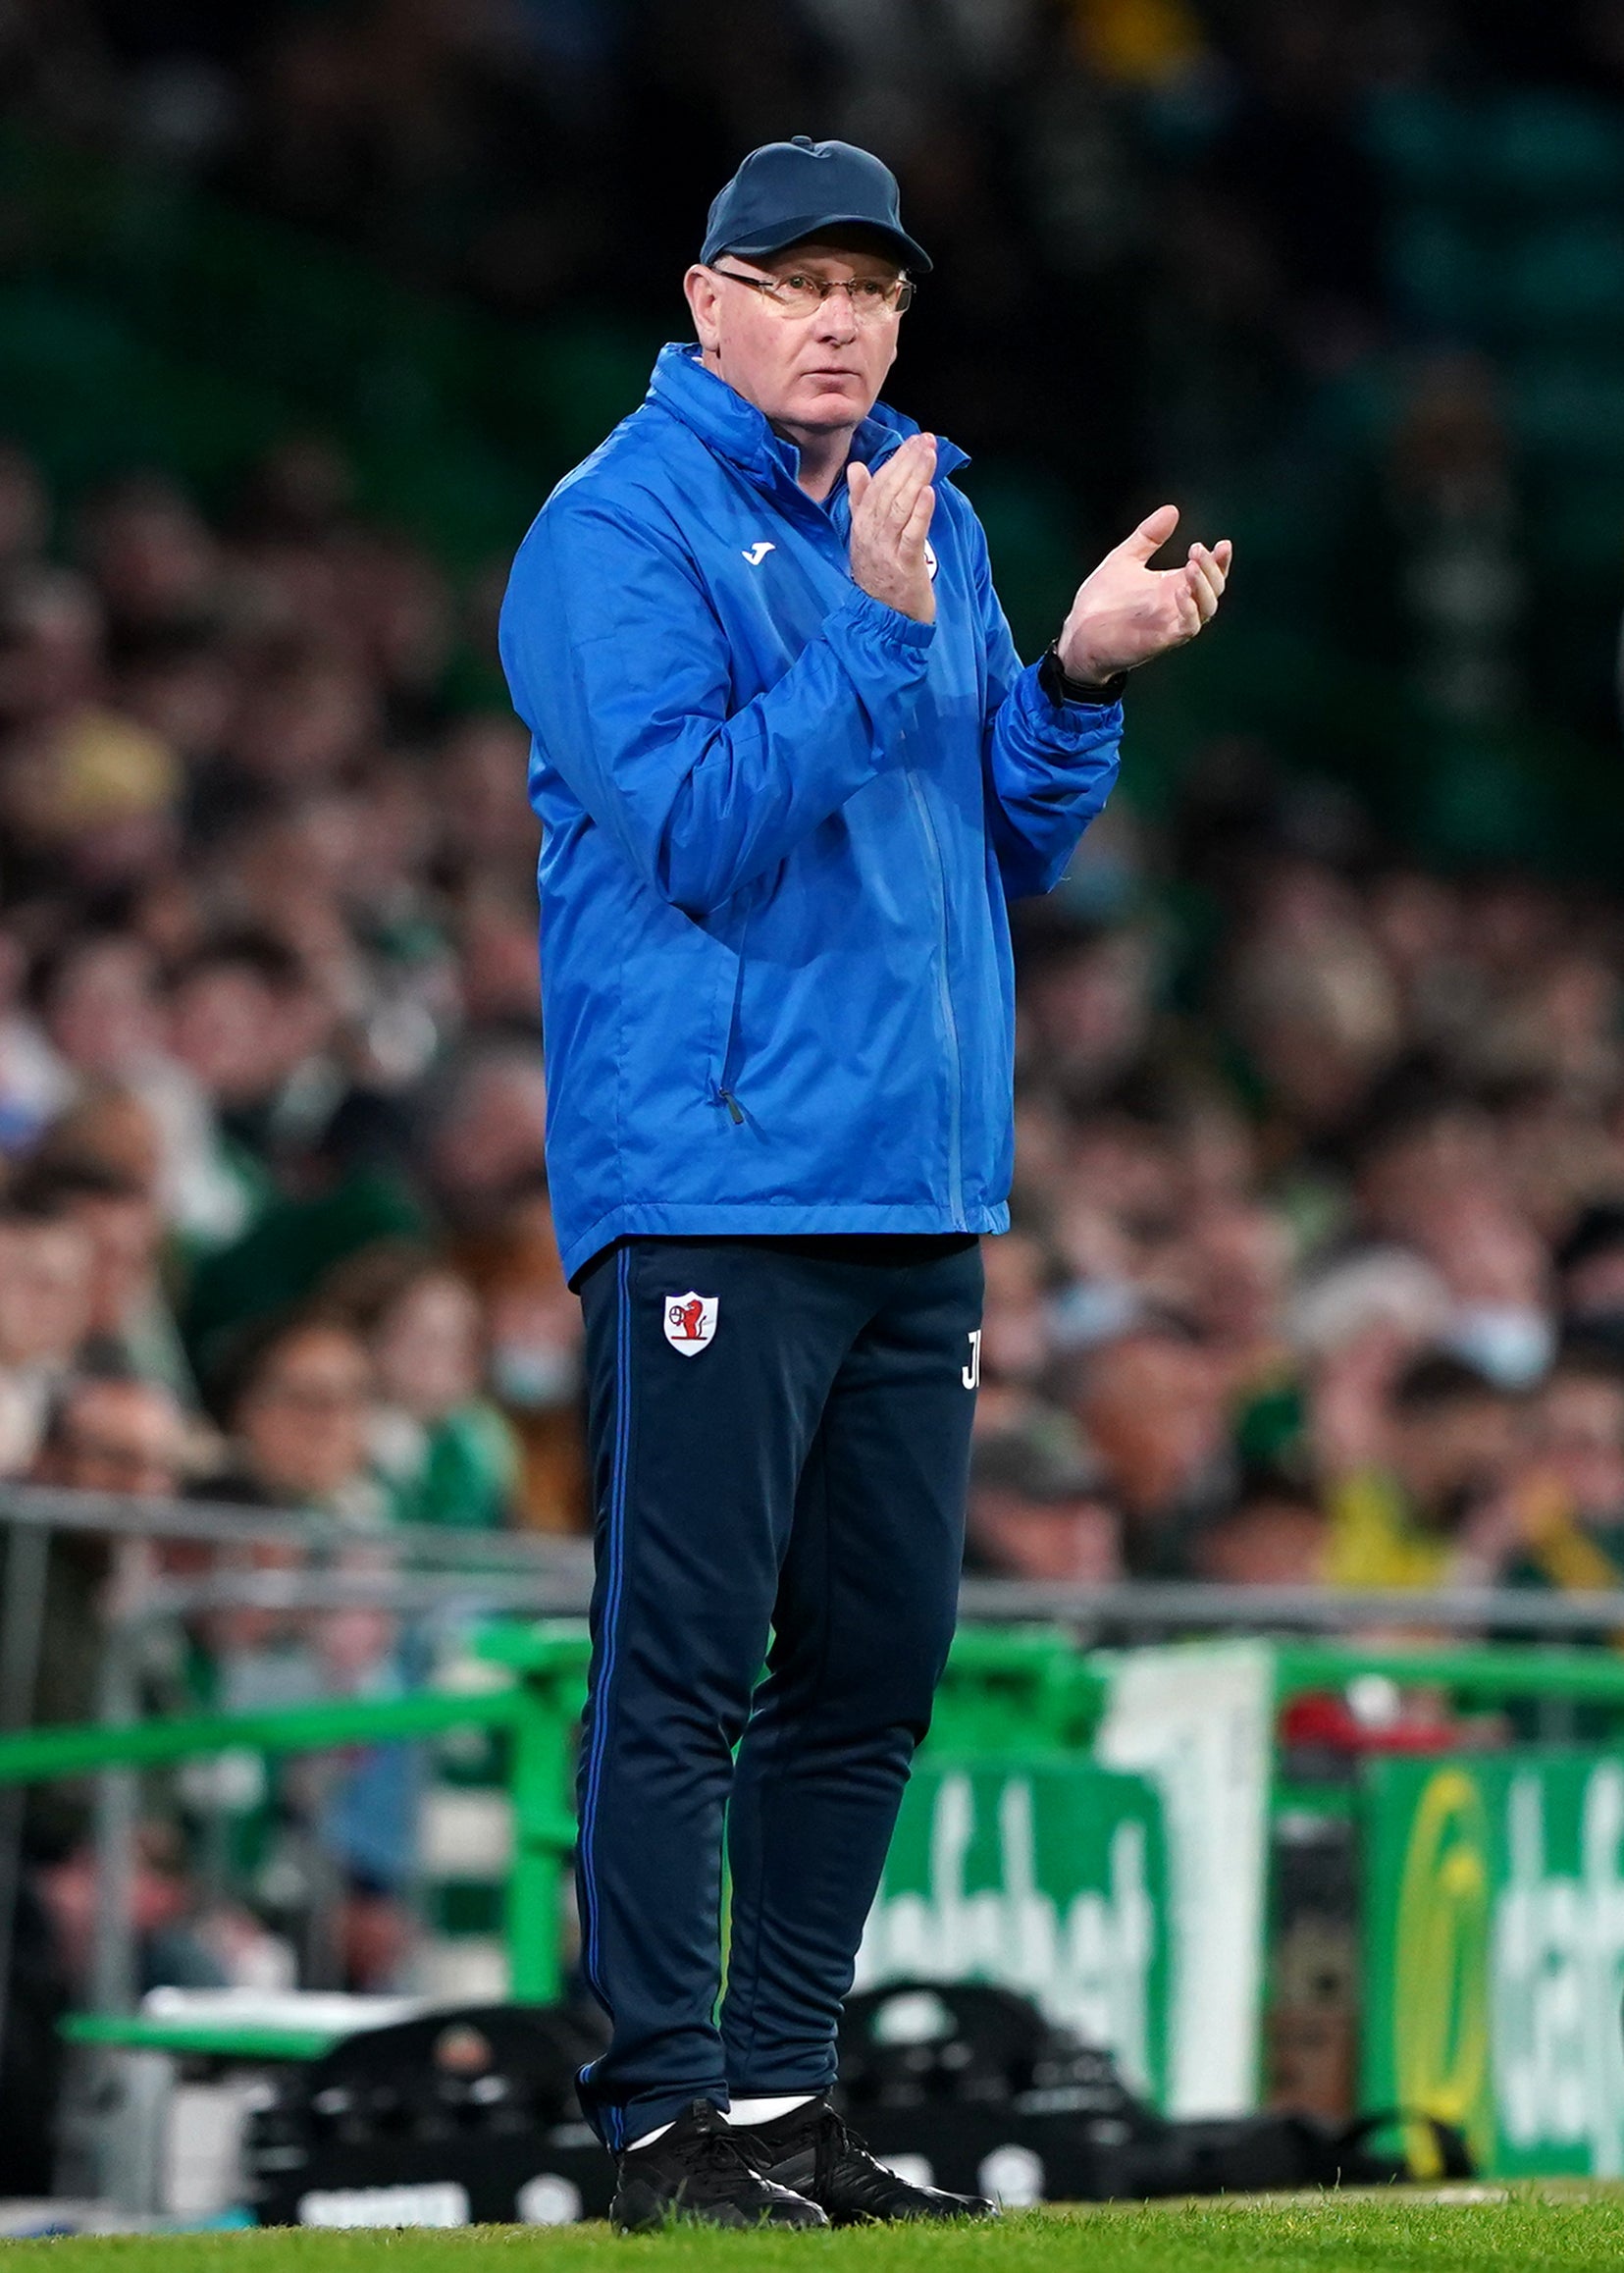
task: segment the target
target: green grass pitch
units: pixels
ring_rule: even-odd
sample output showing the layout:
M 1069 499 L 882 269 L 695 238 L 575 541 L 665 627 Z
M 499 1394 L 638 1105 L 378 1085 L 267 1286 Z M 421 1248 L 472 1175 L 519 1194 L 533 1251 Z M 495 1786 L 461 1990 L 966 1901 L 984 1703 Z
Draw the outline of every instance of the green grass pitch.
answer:
M 1273 2273 L 1495 2273 L 1501 2268 L 1617 2269 L 1624 2258 L 1624 2192 L 1573 2187 L 1477 2188 L 1042 2210 L 1009 2215 L 998 2228 L 871 2228 L 835 2234 L 717 2235 L 688 2231 L 621 2241 L 601 2225 L 560 2228 L 497 2227 L 447 2233 L 271 2231 L 229 2235 L 0 2243 L 0 2263 L 48 2273 L 1208 2273 L 1208 2269 L 1268 2268 Z

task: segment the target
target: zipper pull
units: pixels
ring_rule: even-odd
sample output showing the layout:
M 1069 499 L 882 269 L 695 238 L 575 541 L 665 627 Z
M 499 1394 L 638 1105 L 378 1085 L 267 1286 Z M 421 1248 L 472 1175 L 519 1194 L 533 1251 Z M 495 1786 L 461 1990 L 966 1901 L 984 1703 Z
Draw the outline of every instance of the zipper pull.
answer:
M 730 1118 L 734 1125 L 743 1125 L 745 1116 L 732 1093 L 721 1089 L 718 1093 L 719 1099 L 727 1108 Z

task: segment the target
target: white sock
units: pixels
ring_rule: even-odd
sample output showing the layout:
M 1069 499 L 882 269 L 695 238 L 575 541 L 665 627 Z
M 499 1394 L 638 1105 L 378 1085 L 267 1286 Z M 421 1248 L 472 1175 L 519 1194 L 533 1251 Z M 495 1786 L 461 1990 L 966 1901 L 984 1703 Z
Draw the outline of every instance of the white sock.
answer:
M 642 2135 L 630 2142 L 630 2146 L 622 2151 L 634 2151 L 652 2144 L 672 2128 L 672 2124 L 668 2122 L 660 2125 Z
M 768 2123 L 799 2107 L 809 2104 L 817 2094 L 805 2093 L 792 2095 L 735 2099 L 726 2113 L 728 2122 L 733 2125 L 752 2126 Z

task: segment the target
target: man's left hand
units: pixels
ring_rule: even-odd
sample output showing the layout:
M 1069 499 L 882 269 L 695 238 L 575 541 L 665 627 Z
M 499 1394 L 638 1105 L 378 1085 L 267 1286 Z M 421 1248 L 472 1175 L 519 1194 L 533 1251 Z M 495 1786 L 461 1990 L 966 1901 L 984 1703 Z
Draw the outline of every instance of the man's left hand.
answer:
M 1159 508 L 1102 560 L 1077 591 L 1059 641 L 1059 661 L 1068 677 L 1098 684 L 1191 640 L 1214 615 L 1226 584 L 1232 549 L 1227 538 L 1212 548 L 1192 544 L 1184 564 L 1159 571 L 1148 564 L 1179 521 L 1178 508 L 1171 504 Z

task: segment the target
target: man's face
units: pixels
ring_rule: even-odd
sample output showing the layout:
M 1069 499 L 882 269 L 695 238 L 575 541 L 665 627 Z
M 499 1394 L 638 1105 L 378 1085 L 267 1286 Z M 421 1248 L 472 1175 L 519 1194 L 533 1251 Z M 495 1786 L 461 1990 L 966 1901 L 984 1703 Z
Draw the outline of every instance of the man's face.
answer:
M 969 1517 L 970 1534 L 979 1550 L 1001 1574 L 1041 1581 L 1103 1585 L 1122 1579 L 1121 1519 L 1111 1504 L 1082 1495 L 1055 1502 L 1033 1501 L 1015 1491 L 983 1486 L 972 1494 Z
M 234 1421 L 256 1480 L 273 1494 L 293 1501 L 323 1501 L 365 1469 L 372 1377 L 370 1363 L 360 1344 L 345 1329 L 315 1324 L 282 1343 L 239 1402 Z
M 223 961 L 194 970 L 182 983 L 172 1002 L 171 1045 L 174 1053 L 196 1077 L 217 1104 L 229 1109 L 254 1105 L 276 1093 L 306 1052 L 310 999 L 306 988 L 276 988 L 247 964 Z
M 1558 1375 L 1545 1389 L 1537 1407 L 1534 1432 L 1537 1454 L 1563 1482 L 1582 1517 L 1615 1517 L 1624 1505 L 1624 1385 L 1607 1379 Z
M 1501 1486 L 1516 1454 L 1516 1414 L 1508 1400 L 1487 1392 L 1480 1396 L 1463 1395 L 1427 1410 L 1399 1417 L 1392 1428 L 1392 1465 L 1421 1511 L 1434 1522 L 1451 1528 L 1474 1505 Z
M 691 269 L 685 284 L 707 364 L 780 429 L 812 434 L 855 429 L 870 410 L 897 352 L 900 316 L 884 309 L 860 321 L 848 292 L 832 291 L 811 314 L 790 315 L 763 293 L 725 279 L 721 271 L 774 282 L 800 275 L 826 281 L 863 279 L 893 280 L 901 273 L 896 263 L 879 254 L 815 238 L 760 260 L 724 252 L 712 266 Z
M 0 1229 L 0 1365 L 56 1368 L 68 1365 L 89 1327 L 92 1293 L 92 1254 L 89 1240 L 77 1224 L 58 1220 L 15 1223 Z

